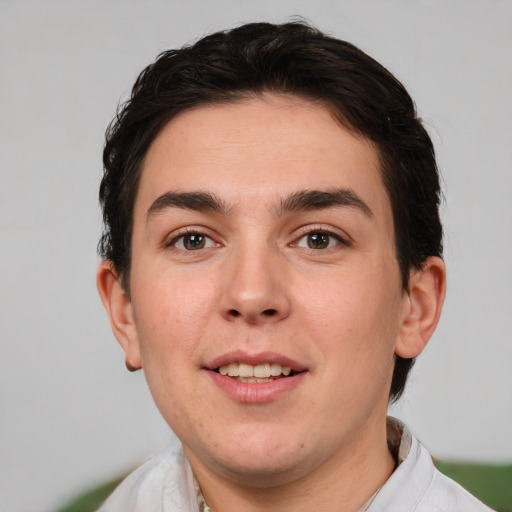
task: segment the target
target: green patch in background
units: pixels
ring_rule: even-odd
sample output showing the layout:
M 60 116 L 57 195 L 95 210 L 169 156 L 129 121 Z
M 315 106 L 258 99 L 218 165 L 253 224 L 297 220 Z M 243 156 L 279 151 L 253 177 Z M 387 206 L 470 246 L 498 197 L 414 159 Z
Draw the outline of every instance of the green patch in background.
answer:
M 439 470 L 450 478 L 454 480 L 483 502 L 493 509 L 500 512 L 512 512 L 512 464 L 503 464 L 497 465 L 487 464 L 451 462 L 434 459 L 435 465 Z
M 95 512 L 120 483 L 129 473 L 126 473 L 113 479 L 80 495 L 58 510 L 58 512 Z

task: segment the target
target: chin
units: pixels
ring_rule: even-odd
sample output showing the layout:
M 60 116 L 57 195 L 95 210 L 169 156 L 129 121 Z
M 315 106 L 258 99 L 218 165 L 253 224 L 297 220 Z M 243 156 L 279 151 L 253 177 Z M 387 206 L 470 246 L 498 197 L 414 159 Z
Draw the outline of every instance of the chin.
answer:
M 270 488 L 288 484 L 300 478 L 303 473 L 307 473 L 304 468 L 304 461 L 298 461 L 288 460 L 272 461 L 267 460 L 260 463 L 252 463 L 248 464 L 247 461 L 241 461 L 237 464 L 233 464 L 233 461 L 225 461 L 223 471 L 229 479 L 252 488 Z
M 287 484 L 300 478 L 303 474 L 307 473 L 313 464 L 305 450 L 302 442 L 292 442 L 274 438 L 266 442 L 260 440 L 249 443 L 246 436 L 245 441 L 236 442 L 227 447 L 220 452 L 218 448 L 214 451 L 209 453 L 209 462 L 205 461 L 209 467 L 214 466 L 230 480 L 255 488 L 267 488 Z M 209 449 L 202 454 L 208 453 Z

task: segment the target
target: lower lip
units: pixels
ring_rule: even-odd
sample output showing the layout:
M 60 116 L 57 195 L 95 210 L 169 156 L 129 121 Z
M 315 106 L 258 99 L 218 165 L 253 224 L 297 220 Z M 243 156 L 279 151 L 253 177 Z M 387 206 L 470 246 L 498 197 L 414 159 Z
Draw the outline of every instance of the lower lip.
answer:
M 275 401 L 282 395 L 294 389 L 300 385 L 308 372 L 302 372 L 290 377 L 279 378 L 270 382 L 254 383 L 241 382 L 213 371 L 208 371 L 208 373 L 216 385 L 220 387 L 224 393 L 234 400 L 244 403 L 263 403 Z

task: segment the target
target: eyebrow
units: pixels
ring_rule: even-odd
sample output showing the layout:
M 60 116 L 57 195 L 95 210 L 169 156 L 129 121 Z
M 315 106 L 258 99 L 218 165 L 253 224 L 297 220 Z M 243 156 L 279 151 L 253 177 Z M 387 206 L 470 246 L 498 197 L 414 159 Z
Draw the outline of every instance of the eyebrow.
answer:
M 305 190 L 296 192 L 281 200 L 275 212 L 278 216 L 288 213 L 297 213 L 301 211 L 308 211 L 319 210 L 339 206 L 354 208 L 360 210 L 369 218 L 373 218 L 373 213 L 369 207 L 352 189 L 342 189 L 316 190 Z M 175 207 L 204 212 L 214 212 L 228 215 L 229 209 L 222 200 L 214 194 L 207 192 L 196 191 L 194 192 L 167 192 L 158 197 L 151 205 L 147 212 L 147 220 L 166 209 Z
M 344 188 L 342 189 L 317 190 L 307 190 L 297 192 L 282 200 L 277 214 L 290 213 L 294 213 L 302 211 L 317 210 L 333 207 L 340 206 L 358 209 L 368 217 L 373 219 L 373 213 L 369 206 L 351 189 Z
M 154 215 L 159 213 L 169 208 L 175 207 L 199 211 L 212 212 L 227 213 L 228 209 L 224 203 L 212 193 L 204 192 L 167 192 L 160 196 L 152 203 L 147 212 L 147 221 Z

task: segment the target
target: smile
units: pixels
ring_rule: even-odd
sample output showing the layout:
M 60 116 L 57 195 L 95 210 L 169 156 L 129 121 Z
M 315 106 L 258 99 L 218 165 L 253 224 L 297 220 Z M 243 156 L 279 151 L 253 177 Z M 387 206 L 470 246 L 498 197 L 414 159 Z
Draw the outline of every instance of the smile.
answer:
M 296 360 L 275 352 L 268 351 L 251 354 L 243 350 L 235 350 L 219 356 L 207 363 L 203 368 L 208 376 L 219 389 L 230 398 L 240 403 L 266 403 L 276 401 L 282 396 L 286 395 L 301 385 L 310 373 L 310 368 Z
M 243 363 L 234 362 L 220 366 L 216 371 L 222 375 L 230 377 L 240 382 L 253 383 L 258 383 L 271 382 L 276 379 L 295 375 L 296 371 L 292 371 L 291 367 L 275 363 L 266 363 L 254 365 Z

